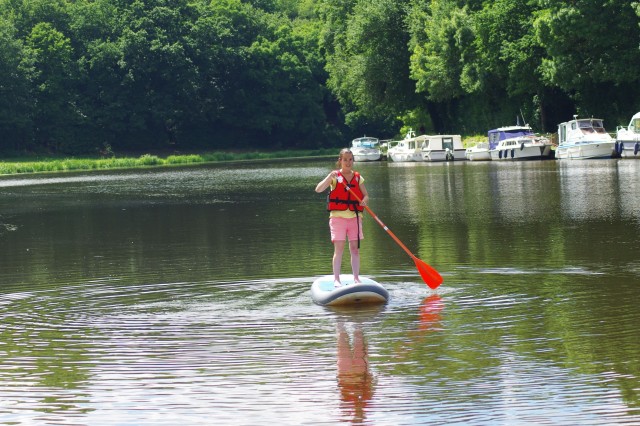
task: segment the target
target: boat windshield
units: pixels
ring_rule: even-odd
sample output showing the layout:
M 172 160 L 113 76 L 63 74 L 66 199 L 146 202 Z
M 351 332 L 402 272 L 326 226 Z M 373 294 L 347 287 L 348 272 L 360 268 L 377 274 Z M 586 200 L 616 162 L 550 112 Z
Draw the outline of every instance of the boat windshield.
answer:
M 633 132 L 634 133 L 640 133 L 640 117 L 632 119 L 632 120 L 629 126 L 628 130 Z
M 352 141 L 352 147 L 355 148 L 375 148 L 379 145 L 379 141 L 377 139 L 373 138 L 369 138 L 365 139 L 357 139 Z
M 582 120 L 578 121 L 578 125 L 583 134 L 598 133 L 602 134 L 607 133 L 603 125 L 603 121 L 598 119 L 592 119 L 588 120 Z

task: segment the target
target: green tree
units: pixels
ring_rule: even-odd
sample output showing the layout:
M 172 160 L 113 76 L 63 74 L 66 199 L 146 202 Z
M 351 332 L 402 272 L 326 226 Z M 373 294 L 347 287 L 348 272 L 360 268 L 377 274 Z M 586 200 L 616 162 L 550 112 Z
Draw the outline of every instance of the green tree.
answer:
M 398 112 L 413 108 L 417 101 L 414 84 L 409 77 L 409 53 L 407 47 L 409 39 L 406 20 L 405 2 L 392 0 L 359 1 L 352 4 L 335 0 L 330 0 L 323 3 L 320 9 L 325 25 L 323 42 L 327 53 L 327 70 L 329 74 L 328 86 L 339 100 L 346 113 L 346 124 L 354 126 L 360 123 L 380 122 L 396 116 Z
M 267 13 L 236 0 L 226 0 L 218 2 L 213 2 L 202 9 L 194 27 L 192 42 L 192 49 L 196 52 L 195 61 L 201 71 L 201 98 L 211 134 L 216 140 L 235 146 L 251 145 L 260 147 L 291 146 L 312 146 L 322 143 L 326 122 L 323 107 L 325 94 L 322 67 L 318 62 L 316 31 L 308 21 L 301 21 L 295 26 L 281 15 Z
M 9 20 L 0 17 L 0 151 L 18 151 L 28 148 L 27 144 L 30 140 L 31 118 L 31 97 L 29 91 L 30 85 L 27 72 L 22 65 L 22 59 L 24 55 L 22 42 L 15 37 L 15 28 Z
M 36 140 L 47 148 L 55 150 L 66 150 L 69 143 L 78 136 L 73 132 L 83 119 L 82 113 L 77 109 L 77 97 L 71 84 L 75 73 L 72 47 L 69 39 L 49 23 L 41 22 L 34 26 L 25 43 L 25 53 L 22 66 L 33 70 L 30 77 L 35 101 L 34 119 Z
M 542 79 L 546 84 L 558 87 L 570 94 L 577 103 L 579 113 L 604 115 L 615 117 L 622 114 L 633 104 L 637 110 L 637 96 L 639 95 L 637 70 L 640 65 L 640 52 L 638 46 L 640 31 L 638 16 L 633 9 L 638 5 L 624 0 L 567 2 L 559 0 L 544 1 L 546 7 L 536 20 L 537 34 L 546 53 L 540 66 Z M 602 99 L 608 99 L 607 109 L 603 103 Z
M 428 6 L 417 2 L 414 8 L 416 12 L 412 29 L 411 50 L 411 76 L 416 82 L 417 91 L 426 94 L 432 101 L 444 101 L 454 99 L 481 90 L 483 86 L 485 70 L 479 60 L 476 45 L 476 32 L 472 13 L 467 5 L 460 6 L 456 0 L 432 0 Z

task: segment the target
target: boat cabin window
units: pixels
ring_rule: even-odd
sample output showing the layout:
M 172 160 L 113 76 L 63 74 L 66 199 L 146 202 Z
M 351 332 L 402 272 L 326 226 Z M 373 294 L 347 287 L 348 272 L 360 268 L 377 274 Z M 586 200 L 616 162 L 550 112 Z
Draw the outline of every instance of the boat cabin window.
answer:
M 635 133 L 640 133 L 640 118 L 636 118 L 632 120 L 629 126 L 628 130 Z
M 601 120 L 592 120 L 592 126 L 596 133 L 604 134 L 606 131 L 604 128 L 603 121 Z
M 594 133 L 595 131 L 594 126 L 593 128 L 592 120 L 580 120 L 582 121 L 578 121 L 578 124 L 580 129 L 582 133 L 587 134 Z
M 455 150 L 454 149 L 453 144 L 453 138 L 451 137 L 446 137 L 442 138 L 442 149 L 447 150 L 445 149 L 449 149 L 451 151 Z

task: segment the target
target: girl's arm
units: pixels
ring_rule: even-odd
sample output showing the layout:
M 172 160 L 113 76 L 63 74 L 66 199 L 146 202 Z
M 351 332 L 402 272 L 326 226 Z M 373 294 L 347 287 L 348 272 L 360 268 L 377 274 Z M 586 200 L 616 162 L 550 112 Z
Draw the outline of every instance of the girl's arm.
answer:
M 316 193 L 320 193 L 327 189 L 330 185 L 332 181 L 332 179 L 336 178 L 336 171 L 334 170 L 326 176 L 323 180 L 318 183 L 315 189 Z

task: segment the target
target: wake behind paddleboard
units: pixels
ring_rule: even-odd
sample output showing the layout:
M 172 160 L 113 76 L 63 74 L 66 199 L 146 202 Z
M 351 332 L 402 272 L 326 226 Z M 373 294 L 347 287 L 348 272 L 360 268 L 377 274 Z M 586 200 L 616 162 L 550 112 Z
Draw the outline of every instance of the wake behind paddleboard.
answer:
M 355 284 L 352 275 L 341 275 L 342 287 L 334 288 L 334 282 L 333 275 L 326 275 L 316 279 L 311 286 L 311 296 L 313 301 L 318 304 L 326 306 L 334 306 L 359 304 L 386 303 L 389 298 L 388 292 L 382 285 L 371 279 L 366 277 L 361 277 L 361 283 Z

